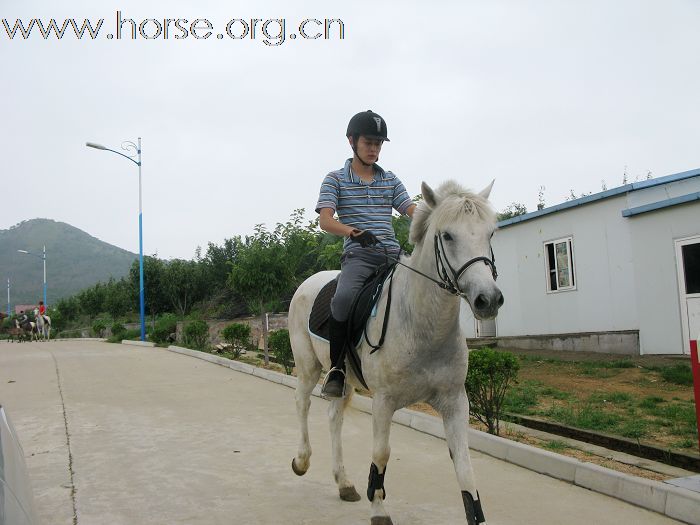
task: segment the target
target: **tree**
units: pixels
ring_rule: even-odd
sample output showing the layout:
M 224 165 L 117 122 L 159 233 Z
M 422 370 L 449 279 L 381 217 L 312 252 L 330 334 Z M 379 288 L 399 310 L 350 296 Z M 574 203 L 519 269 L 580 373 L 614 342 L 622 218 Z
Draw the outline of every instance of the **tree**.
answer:
M 401 248 L 404 252 L 409 254 L 412 253 L 413 247 L 409 242 L 409 236 L 411 220 L 408 216 L 401 215 L 401 216 L 392 216 L 392 223 L 396 238 Z
M 327 233 L 323 233 L 320 238 L 317 260 L 317 265 L 319 270 L 336 270 L 340 268 L 340 263 L 343 250 L 344 238 Z
M 167 311 L 169 301 L 167 297 L 164 293 L 165 265 L 164 261 L 152 256 L 145 256 L 143 260 L 144 272 L 144 285 L 145 309 L 147 314 L 154 316 L 158 313 Z M 133 295 L 134 304 L 139 305 L 139 263 L 136 259 L 130 268 L 129 280 Z
M 246 238 L 245 244 L 240 251 L 231 271 L 229 283 L 235 290 L 243 296 L 251 310 L 260 315 L 263 333 L 265 364 L 269 363 L 266 316 L 268 304 L 287 292 L 292 288 L 295 280 L 292 266 L 295 262 L 287 260 L 287 250 L 277 234 L 266 231 L 264 225 L 256 225 L 254 236 Z
M 275 228 L 274 235 L 284 247 L 286 257 L 293 279 L 293 286 L 296 287 L 308 277 L 317 271 L 321 232 L 318 219 L 309 223 L 306 227 L 302 226 L 303 221 L 304 209 L 297 209 L 292 212 L 289 220 L 285 223 L 278 223 Z
M 135 309 L 135 305 L 133 301 L 133 293 L 129 282 L 125 279 L 121 279 L 117 281 L 111 278 L 105 286 L 105 294 L 103 306 L 105 311 L 111 315 L 115 319 L 123 316 L 128 312 Z
M 232 265 L 236 258 L 242 243 L 240 236 L 225 239 L 221 246 L 209 242 L 206 255 L 197 257 L 198 262 L 203 265 L 203 272 L 208 283 L 211 291 L 224 288 L 228 286 L 228 277 L 230 273 Z
M 181 316 L 186 316 L 190 311 L 194 302 L 202 299 L 206 295 L 205 282 L 203 278 L 203 267 L 195 261 L 190 261 L 179 259 L 174 259 L 165 264 L 163 268 L 162 293 L 167 299 L 169 306 Z
M 514 202 L 509 205 L 502 211 L 497 214 L 497 220 L 502 221 L 516 216 L 523 215 L 527 213 L 527 209 L 525 205 L 517 202 Z

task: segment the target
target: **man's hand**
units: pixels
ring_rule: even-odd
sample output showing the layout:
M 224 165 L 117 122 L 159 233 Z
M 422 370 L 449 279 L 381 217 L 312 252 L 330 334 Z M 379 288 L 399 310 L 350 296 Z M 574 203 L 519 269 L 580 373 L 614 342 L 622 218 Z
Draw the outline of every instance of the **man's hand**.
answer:
M 351 241 L 360 243 L 359 244 L 363 247 L 373 246 L 379 243 L 378 239 L 371 231 L 365 230 L 360 230 L 354 229 L 350 236 Z

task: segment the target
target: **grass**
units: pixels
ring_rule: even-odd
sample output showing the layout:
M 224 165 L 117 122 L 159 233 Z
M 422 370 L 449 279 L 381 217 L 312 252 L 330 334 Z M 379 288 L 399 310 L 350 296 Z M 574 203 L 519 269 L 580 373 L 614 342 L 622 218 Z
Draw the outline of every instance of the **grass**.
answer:
M 587 404 L 577 408 L 572 408 L 571 406 L 559 407 L 552 407 L 545 411 L 545 415 L 557 421 L 569 426 L 585 429 L 608 432 L 613 431 L 621 422 L 620 416 L 616 414 L 599 410 L 598 406 L 593 404 Z
M 647 421 L 643 419 L 631 419 L 621 424 L 619 432 L 624 437 L 638 439 L 648 436 L 649 430 Z
M 559 358 L 520 354 L 521 367 L 520 376 L 526 378 L 511 386 L 506 395 L 503 408 L 505 412 L 539 417 L 568 426 L 613 434 L 663 447 L 687 450 L 697 446 L 697 430 L 694 403 L 683 393 L 683 400 L 675 391 L 692 383 L 692 373 L 686 363 L 655 365 L 631 358 L 566 361 Z M 553 443 L 544 445 L 552 451 L 563 443 Z M 555 383 L 549 384 L 549 376 L 558 378 Z M 571 389 L 565 387 L 571 377 Z M 602 387 L 590 388 L 593 383 Z
M 664 380 L 670 383 L 692 386 L 693 384 L 693 379 L 691 367 L 684 364 L 679 364 L 669 367 L 661 367 L 660 373 Z
M 632 397 L 630 394 L 623 392 L 599 392 L 592 394 L 589 398 L 589 402 L 594 403 L 612 403 L 618 405 L 629 405 L 632 401 Z
M 554 451 L 561 451 L 570 448 L 566 443 L 560 440 L 550 440 L 543 444 L 544 448 Z
M 674 443 L 671 445 L 677 448 L 693 448 L 698 444 L 697 440 L 688 439 L 684 439 Z

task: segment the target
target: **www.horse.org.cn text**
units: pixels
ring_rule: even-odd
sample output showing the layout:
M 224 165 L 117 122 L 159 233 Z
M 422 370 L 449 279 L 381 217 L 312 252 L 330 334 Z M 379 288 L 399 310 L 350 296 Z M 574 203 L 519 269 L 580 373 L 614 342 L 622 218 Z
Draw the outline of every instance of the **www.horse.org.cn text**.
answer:
M 286 18 L 233 18 L 224 24 L 217 26 L 205 18 L 188 19 L 184 18 L 150 18 L 138 20 L 127 17 L 120 11 L 116 11 L 113 29 L 110 33 L 103 17 L 96 21 L 85 19 L 80 22 L 72 18 L 59 21 L 53 18 L 47 22 L 40 18 L 32 18 L 27 22 L 22 19 L 8 20 L 2 18 L 2 24 L 6 38 L 13 40 L 27 40 L 31 38 L 39 38 L 60 40 L 66 38 L 93 40 L 101 39 L 116 40 L 181 40 L 185 39 L 206 40 L 210 39 L 227 40 L 259 40 L 265 45 L 274 47 L 279 46 L 289 40 L 345 40 L 345 25 L 342 20 L 334 18 L 308 18 L 296 23 L 289 23 L 289 30 Z

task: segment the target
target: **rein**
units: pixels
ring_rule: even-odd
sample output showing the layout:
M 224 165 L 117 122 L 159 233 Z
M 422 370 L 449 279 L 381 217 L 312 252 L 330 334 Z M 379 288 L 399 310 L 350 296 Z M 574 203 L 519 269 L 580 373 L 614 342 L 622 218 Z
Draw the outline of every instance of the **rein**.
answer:
M 384 255 L 387 260 L 404 267 L 430 280 L 443 289 L 454 295 L 466 298 L 466 294 L 459 288 L 458 280 L 469 267 L 480 261 L 490 267 L 494 280 L 496 280 L 498 275 L 495 264 L 495 258 L 492 246 L 490 246 L 491 258 L 481 256 L 470 259 L 456 271 L 447 258 L 441 236 L 439 232 L 435 234 L 434 243 L 437 270 L 440 280 L 434 278 L 401 262 L 398 258 L 393 257 L 388 254 L 388 249 L 384 245 Z M 389 287 L 387 301 L 380 339 L 376 345 L 372 344 L 367 334 L 367 324 L 364 329 L 364 339 L 372 349 L 370 355 L 380 349 L 384 342 L 387 330 L 391 304 L 391 298 L 394 270 L 392 269 L 389 276 Z M 374 246 L 370 246 L 374 251 L 379 252 Z M 447 273 L 447 269 L 451 271 L 452 277 Z M 381 294 L 381 287 L 379 293 Z
M 384 251 L 383 255 L 392 262 L 402 266 L 422 276 L 438 285 L 441 289 L 445 290 L 454 295 L 465 297 L 465 293 L 458 287 L 458 280 L 467 269 L 477 262 L 482 261 L 490 268 L 495 281 L 498 275 L 495 263 L 495 257 L 492 246 L 490 246 L 491 258 L 484 256 L 475 257 L 471 259 L 464 264 L 456 271 L 450 263 L 446 256 L 440 232 L 434 235 L 434 246 L 436 261 L 436 266 L 440 280 L 434 278 L 414 268 L 403 263 L 397 258 L 390 256 L 386 246 L 383 247 Z M 370 246 L 374 250 L 381 253 L 376 247 Z M 447 273 L 447 268 L 451 271 L 452 277 Z

